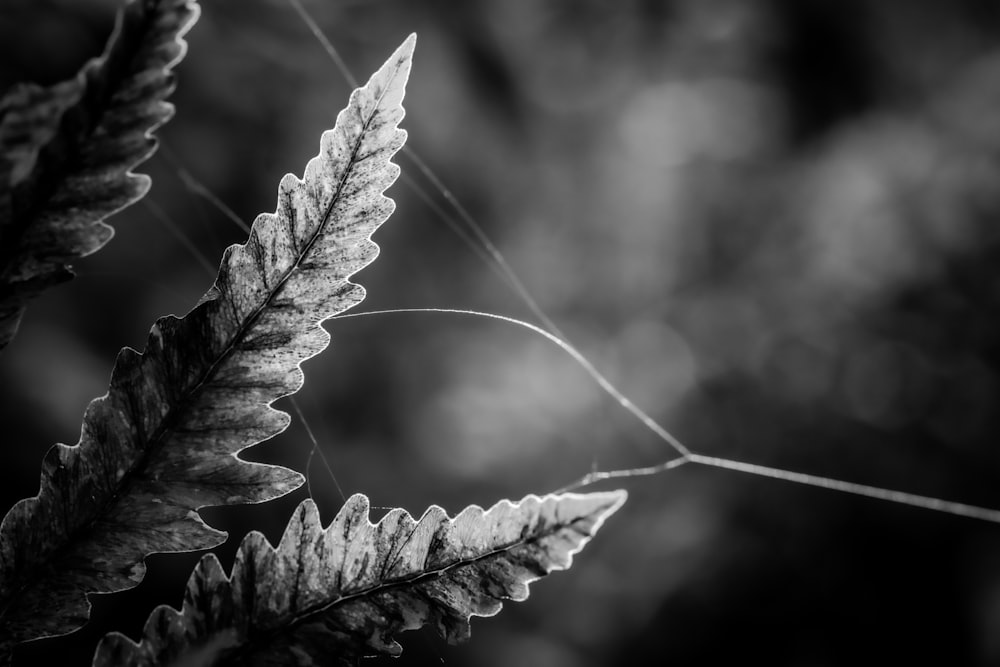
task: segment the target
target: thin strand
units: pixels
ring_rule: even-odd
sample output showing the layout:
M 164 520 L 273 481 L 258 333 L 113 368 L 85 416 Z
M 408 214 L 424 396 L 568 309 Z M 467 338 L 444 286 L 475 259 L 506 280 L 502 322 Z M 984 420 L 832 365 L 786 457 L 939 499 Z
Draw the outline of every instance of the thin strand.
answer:
M 309 29 L 322 46 L 330 58 L 338 68 L 342 75 L 352 88 L 358 88 L 358 82 L 352 75 L 349 69 L 335 48 L 325 35 L 318 25 L 298 0 L 288 0 L 290 5 L 292 6 Z
M 569 339 L 541 307 L 482 228 L 436 175 L 411 148 L 404 146 L 402 152 L 410 158 L 418 169 L 442 194 L 492 259 L 510 286 L 539 321 L 553 334 L 565 341 Z
M 1000 511 L 992 509 L 904 492 L 892 490 L 820 476 L 784 470 L 761 465 L 696 454 L 690 454 L 686 459 L 691 462 L 707 466 L 737 471 L 742 473 L 765 477 L 826 489 L 898 503 L 949 514 L 973 518 L 1000 524 Z
M 543 336 L 566 352 L 589 374 L 605 393 L 612 397 L 624 408 L 633 415 L 650 430 L 683 456 L 690 456 L 690 450 L 623 394 L 602 375 L 584 355 L 571 345 L 554 334 L 534 324 L 503 315 L 462 309 L 430 308 L 402 308 L 394 309 L 341 314 L 329 319 L 343 319 L 364 316 L 403 313 L 445 313 L 472 316 L 492 319 L 523 327 Z
M 211 263 L 207 257 L 190 239 L 183 231 L 177 223 L 157 204 L 147 197 L 140 200 L 145 208 L 171 232 L 191 253 L 210 276 L 214 278 L 217 274 L 218 268 Z
M 972 505 L 824 477 L 693 453 L 606 380 L 581 353 L 563 340 L 535 325 L 506 316 L 469 310 L 434 308 L 404 308 L 341 314 L 329 319 L 335 319 L 401 313 L 447 313 L 488 318 L 524 327 L 547 338 L 571 356 L 597 383 L 608 394 L 678 452 L 680 456 L 652 466 L 608 471 L 592 471 L 559 491 L 576 489 L 602 480 L 654 475 L 691 463 L 793 482 L 805 485 L 898 503 L 953 515 L 973 518 L 1000 524 L 1000 511 Z
M 309 477 L 310 466 L 314 454 L 318 453 L 321 460 L 329 474 L 343 502 L 346 503 L 347 499 L 328 461 L 299 405 L 294 396 L 290 396 L 290 403 L 303 425 L 312 444 L 312 448 L 307 462 L 306 471 L 306 478 L 307 490 L 310 498 L 314 498 Z
M 180 162 L 176 155 L 162 140 L 160 146 L 162 154 L 167 161 L 171 163 L 182 182 L 190 191 L 208 201 L 227 218 L 248 235 L 251 231 L 250 227 L 228 206 L 189 172 Z
M 568 342 L 568 337 L 554 322 L 541 307 L 507 262 L 504 256 L 473 218 L 414 151 L 404 146 L 404 152 L 410 157 L 421 172 L 444 194 L 446 199 L 459 216 L 459 220 L 472 231 L 472 236 L 456 220 L 436 203 L 426 190 L 404 172 L 402 172 L 403 180 L 452 232 L 456 234 L 493 273 L 510 287 L 547 330 L 563 340 Z
M 507 279 L 492 260 L 490 255 L 462 228 L 460 224 L 437 203 L 430 196 L 416 181 L 405 172 L 401 172 L 401 179 L 434 213 L 440 221 L 444 222 L 451 232 L 460 238 L 477 257 L 500 277 L 505 280 Z
M 566 493 L 602 481 L 610 479 L 635 477 L 655 475 L 671 470 L 691 461 L 691 454 L 677 457 L 656 465 L 634 468 L 604 471 L 594 470 L 568 485 L 558 489 L 553 493 Z
M 196 180 L 177 162 L 176 154 L 161 137 L 158 142 L 159 149 L 155 154 L 154 159 L 164 162 L 166 167 L 179 181 L 186 190 L 198 195 Z M 215 225 L 211 223 L 203 196 L 196 196 L 194 199 L 201 228 L 205 229 L 212 237 L 217 246 L 222 244 L 222 239 Z
M 725 459 L 694 454 L 609 382 L 586 357 L 569 344 L 559 328 L 538 304 L 499 251 L 475 220 L 435 174 L 411 148 L 404 147 L 403 152 L 412 160 L 419 170 L 442 194 L 483 247 L 513 289 L 532 312 L 549 330 L 506 316 L 460 309 L 416 308 L 398 309 L 341 314 L 334 319 L 380 314 L 429 312 L 457 314 L 490 318 L 526 328 L 545 337 L 569 354 L 598 384 L 602 389 L 649 429 L 678 452 L 681 456 L 653 466 L 609 471 L 592 471 L 564 489 L 575 488 L 607 479 L 660 474 L 689 462 L 762 476 L 909 505 L 921 508 L 1000 523 L 1000 511 L 913 494 Z M 335 48 L 298 0 L 288 0 L 352 87 L 357 88 L 357 82 Z M 413 185 L 428 203 L 431 199 L 418 187 Z M 449 216 L 440 216 L 455 229 Z M 465 233 L 459 236 L 468 243 Z

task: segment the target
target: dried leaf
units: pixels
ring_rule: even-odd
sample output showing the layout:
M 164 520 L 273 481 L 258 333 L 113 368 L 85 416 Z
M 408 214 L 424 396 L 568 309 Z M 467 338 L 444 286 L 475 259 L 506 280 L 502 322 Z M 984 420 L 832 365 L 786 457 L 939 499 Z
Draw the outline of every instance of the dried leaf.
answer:
M 527 584 L 555 570 L 565 569 L 607 518 L 625 502 L 626 492 L 529 496 L 517 503 L 503 500 L 487 511 L 472 505 L 451 520 L 440 507 L 431 507 L 418 522 L 402 509 L 391 510 L 378 524 L 369 523 L 369 499 L 359 494 L 352 496 L 325 531 L 311 499 L 301 503 L 276 548 L 259 533 L 250 533 L 240 546 L 230 578 L 213 555 L 204 556 L 189 580 L 182 610 L 160 605 L 148 619 L 138 645 L 119 633 L 108 634 L 97 648 L 94 667 L 117 665 L 274 665 L 355 664 L 356 658 L 381 654 L 398 655 L 402 649 L 394 639 L 396 633 L 432 622 L 449 643 L 468 639 L 470 616 L 492 616 L 500 611 L 503 599 L 523 600 L 529 596 Z
M 365 290 L 347 279 L 374 259 L 378 249 L 369 237 L 393 210 L 393 202 L 382 194 L 400 173 L 390 157 L 402 147 L 406 134 L 398 128 L 415 39 L 412 35 L 365 85 L 352 94 L 334 129 L 323 134 L 319 155 L 308 163 L 302 181 L 289 173 L 281 180 L 276 213 L 258 215 L 246 245 L 227 248 L 215 285 L 185 318 L 163 317 L 152 328 L 144 354 L 125 347 L 118 356 L 107 395 L 92 402 L 86 412 L 78 446 L 55 445 L 44 457 L 39 495 L 16 504 L 0 526 L 0 647 L 8 650 L 14 642 L 68 632 L 85 623 L 90 609 L 84 593 L 116 591 L 135 586 L 143 577 L 146 554 L 210 548 L 222 542 L 226 535 L 205 525 L 195 510 L 210 505 L 262 502 L 290 492 L 302 484 L 302 475 L 284 468 L 245 462 L 234 454 L 287 428 L 289 415 L 269 407 L 274 400 L 299 390 L 303 380 L 300 363 L 325 349 L 330 339 L 320 322 L 361 302 Z
M 114 235 L 103 219 L 141 198 L 150 188 L 150 178 L 129 171 L 151 155 L 157 144 L 150 134 L 173 115 L 173 106 L 164 101 L 175 87 L 170 69 L 182 59 L 187 47 L 182 37 L 192 27 L 200 11 L 192 0 L 133 0 L 121 10 L 104 54 L 88 63 L 75 78 L 47 88 L 27 83 L 14 87 L 0 101 L 0 350 L 14 337 L 27 302 L 46 289 L 74 276 L 66 263 L 97 251 Z

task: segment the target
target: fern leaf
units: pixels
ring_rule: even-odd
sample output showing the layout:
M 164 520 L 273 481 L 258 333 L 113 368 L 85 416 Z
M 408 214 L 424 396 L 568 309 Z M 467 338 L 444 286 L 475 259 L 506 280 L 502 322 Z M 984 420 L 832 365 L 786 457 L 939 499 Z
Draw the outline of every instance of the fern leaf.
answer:
M 625 491 L 528 497 L 517 503 L 502 500 L 487 511 L 472 505 L 451 520 L 440 507 L 431 507 L 418 522 L 403 510 L 394 509 L 376 524 L 370 523 L 368 498 L 354 494 L 324 531 L 315 504 L 309 499 L 300 504 L 277 547 L 272 547 L 261 533 L 250 533 L 240 546 L 230 578 L 212 553 L 204 557 L 191 575 L 181 611 L 162 605 L 150 615 L 139 644 L 118 633 L 107 634 L 96 651 L 94 667 L 117 665 L 272 665 L 355 664 L 357 658 L 382 654 L 397 655 L 402 651 L 394 635 L 433 622 L 443 637 L 453 643 L 468 639 L 470 616 L 492 616 L 500 611 L 503 599 L 524 600 L 529 596 L 527 584 L 555 570 L 569 569 L 573 554 L 579 552 L 603 523 L 626 499 Z
M 365 290 L 347 279 L 374 259 L 378 249 L 369 237 L 393 210 L 393 202 L 382 194 L 400 172 L 390 160 L 406 139 L 398 124 L 416 36 L 411 36 L 364 86 L 354 91 L 332 130 L 323 134 L 319 155 L 308 163 L 302 181 L 289 173 L 281 180 L 276 213 L 258 215 L 246 244 L 227 248 L 215 285 L 186 317 L 162 317 L 152 329 L 143 355 L 127 347 L 118 356 L 107 395 L 92 402 L 86 412 L 78 446 L 56 445 L 44 456 L 39 494 L 16 504 L 0 525 L 0 645 L 71 631 L 85 622 L 90 608 L 84 593 L 117 591 L 137 585 L 144 573 L 143 558 L 150 553 L 205 549 L 221 544 L 226 535 L 205 525 L 195 510 L 210 505 L 263 502 L 300 487 L 302 475 L 284 468 L 242 461 L 235 454 L 286 429 L 290 416 L 269 406 L 274 400 L 299 390 L 303 381 L 300 363 L 324 350 L 330 339 L 320 322 L 361 302 Z
M 150 178 L 129 171 L 149 156 L 156 147 L 151 132 L 169 119 L 174 108 L 164 100 L 174 88 L 170 68 L 182 58 L 187 48 L 182 38 L 198 17 L 198 6 L 189 0 L 133 0 L 122 9 L 104 54 L 88 63 L 76 78 L 47 88 L 28 83 L 15 87 L 0 100 L 0 285 L 0 350 L 8 344 L 15 334 L 27 301 L 45 289 L 73 277 L 66 263 L 97 251 L 112 237 L 114 231 L 102 220 L 142 197 L 150 188 Z

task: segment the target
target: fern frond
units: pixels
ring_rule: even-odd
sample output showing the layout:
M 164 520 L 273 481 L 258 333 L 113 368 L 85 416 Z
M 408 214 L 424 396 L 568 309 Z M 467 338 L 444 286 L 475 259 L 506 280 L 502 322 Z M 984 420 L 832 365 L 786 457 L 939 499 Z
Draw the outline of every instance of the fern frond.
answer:
M 269 406 L 275 399 L 298 391 L 303 381 L 300 363 L 325 349 L 330 339 L 320 322 L 361 302 L 365 290 L 347 279 L 375 259 L 378 248 L 369 238 L 395 207 L 383 193 L 397 177 L 400 169 L 389 160 L 405 141 L 405 132 L 398 128 L 415 39 L 412 35 L 362 88 L 355 90 L 333 129 L 323 134 L 319 154 L 308 163 L 302 181 L 290 173 L 281 180 L 276 213 L 258 215 L 246 244 L 226 249 L 215 285 L 186 317 L 162 317 L 151 331 L 144 354 L 125 347 L 118 356 L 107 395 L 92 402 L 86 412 L 78 446 L 56 445 L 44 456 L 39 494 L 16 504 L 0 525 L 0 647 L 32 638 L 69 632 L 85 622 L 90 608 L 84 593 L 117 591 L 136 585 L 144 575 L 143 559 L 147 554 L 211 548 L 224 540 L 225 534 L 206 525 L 195 511 L 204 506 L 261 502 L 286 494 L 302 484 L 302 475 L 284 468 L 242 461 L 235 454 L 286 429 L 290 416 Z
M 573 557 L 626 499 L 625 491 L 600 493 L 529 496 L 519 502 L 501 501 L 487 511 L 472 505 L 451 520 L 440 507 L 431 507 L 417 522 L 402 509 L 393 510 L 375 525 L 369 521 L 369 500 L 361 494 L 353 495 L 324 531 L 315 504 L 309 499 L 300 504 L 277 547 L 272 547 L 261 533 L 248 534 L 239 548 L 231 576 L 227 577 L 214 554 L 205 555 L 190 577 L 181 611 L 162 605 L 150 615 L 139 644 L 116 632 L 105 636 L 96 652 L 94 667 L 200 664 L 222 666 L 354 664 L 358 658 L 380 654 L 397 655 L 402 651 L 394 635 L 432 622 L 445 639 L 453 643 L 468 639 L 470 616 L 492 616 L 500 611 L 503 599 L 522 600 L 528 598 L 528 584 L 556 570 L 569 569 Z
M 97 251 L 114 235 L 103 219 L 141 198 L 150 188 L 150 178 L 129 171 L 153 153 L 156 143 L 150 134 L 172 116 L 173 106 L 164 101 L 175 87 L 170 69 L 182 59 L 187 47 L 182 37 L 196 21 L 199 11 L 193 0 L 133 0 L 121 10 L 104 54 L 88 63 L 75 78 L 47 88 L 27 83 L 14 87 L 0 101 L 0 350 L 12 340 L 27 302 L 42 291 L 73 277 L 66 263 Z

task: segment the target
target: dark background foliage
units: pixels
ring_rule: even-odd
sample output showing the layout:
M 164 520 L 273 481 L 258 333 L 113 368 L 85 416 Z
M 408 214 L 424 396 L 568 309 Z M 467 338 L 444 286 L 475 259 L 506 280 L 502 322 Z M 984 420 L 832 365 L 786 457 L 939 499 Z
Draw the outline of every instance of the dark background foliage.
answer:
M 409 143 L 472 212 L 540 302 L 580 349 L 624 391 L 696 451 L 1000 508 L 1000 376 L 1000 6 L 990 0 L 779 0 L 364 2 L 307 3 L 358 78 L 367 77 L 411 30 L 420 34 L 407 101 Z M 598 666 L 665 660 L 677 665 L 743 662 L 775 665 L 1000 664 L 1000 528 L 976 521 L 692 465 L 657 477 L 625 481 L 632 498 L 568 572 L 536 584 L 530 600 L 474 624 L 471 644 L 448 648 L 429 631 L 407 634 L 401 664 Z M 111 219 L 118 235 L 103 251 L 78 263 L 79 278 L 31 304 L 18 339 L 0 357 L 0 422 L 7 439 L 1 480 L 8 503 L 36 492 L 41 454 L 54 442 L 75 442 L 85 404 L 102 393 L 119 347 L 144 347 L 147 329 L 160 314 L 187 312 L 212 280 L 181 234 L 212 263 L 244 233 L 183 186 L 178 163 L 247 220 L 273 208 L 278 180 L 287 170 L 300 173 L 351 90 L 284 0 L 207 2 L 179 72 L 178 115 L 161 133 L 168 147 L 141 169 L 155 178 L 150 198 L 167 218 L 140 204 Z M 449 509 L 558 488 L 591 469 L 655 464 L 670 452 L 607 397 L 556 347 L 518 328 L 452 315 L 392 315 L 330 322 L 333 347 L 307 365 L 307 383 L 298 400 L 344 492 L 365 491 L 375 505 Z M 399 209 L 376 237 L 384 254 L 357 278 L 370 290 L 364 309 L 429 306 L 471 308 L 528 317 L 525 307 L 402 181 L 391 190 Z M 0 15 L 0 83 L 60 80 L 101 49 L 115 1 L 7 0 Z M 74 652 L 82 665 L 102 633 L 117 628 L 134 636 L 156 602 L 177 603 L 197 554 L 150 557 L 148 579 L 135 591 L 94 600 L 94 621 L 77 635 L 24 648 L 21 659 L 39 661 Z M 304 491 L 264 507 L 205 510 L 206 519 L 233 534 L 220 553 L 227 564 L 242 533 L 260 527 L 274 540 Z M 288 432 L 248 454 L 304 470 L 311 446 L 298 421 Z M 312 465 L 312 491 L 329 519 L 342 501 L 323 465 Z M 418 176 L 412 161 L 400 156 L 405 174 Z

